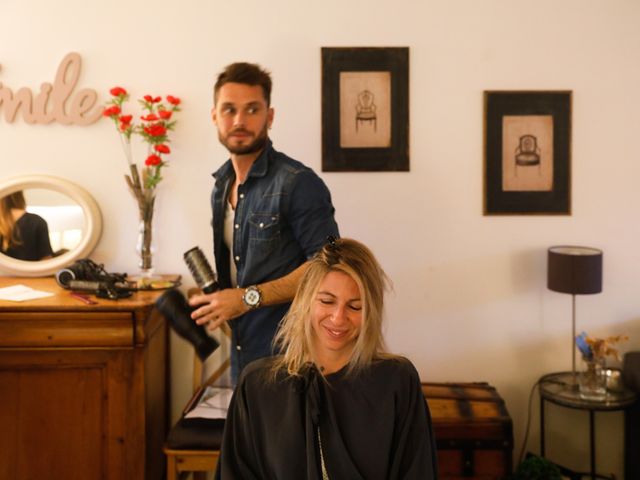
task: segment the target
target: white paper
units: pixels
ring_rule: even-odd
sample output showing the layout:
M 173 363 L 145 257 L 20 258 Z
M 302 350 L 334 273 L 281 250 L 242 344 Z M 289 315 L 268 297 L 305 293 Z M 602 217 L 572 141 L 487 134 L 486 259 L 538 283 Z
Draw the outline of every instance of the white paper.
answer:
M 14 301 L 19 302 L 52 296 L 54 295 L 53 293 L 36 290 L 21 284 L 17 284 L 8 287 L 0 288 L 0 300 Z
M 233 388 L 223 387 L 207 387 L 198 404 L 192 410 L 185 414 L 185 418 L 198 418 L 221 419 L 226 418 L 229 405 L 233 392 Z

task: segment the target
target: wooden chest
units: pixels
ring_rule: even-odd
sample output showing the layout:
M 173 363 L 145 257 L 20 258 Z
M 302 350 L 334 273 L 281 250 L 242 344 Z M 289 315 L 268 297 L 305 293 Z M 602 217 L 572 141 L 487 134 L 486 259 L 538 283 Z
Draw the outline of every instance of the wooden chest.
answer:
M 513 438 L 512 421 L 501 398 L 495 388 L 485 383 L 423 383 L 422 388 L 431 412 L 438 453 L 439 475 L 440 480 L 474 479 L 479 480 L 494 480 L 506 478 L 512 471 L 512 460 Z

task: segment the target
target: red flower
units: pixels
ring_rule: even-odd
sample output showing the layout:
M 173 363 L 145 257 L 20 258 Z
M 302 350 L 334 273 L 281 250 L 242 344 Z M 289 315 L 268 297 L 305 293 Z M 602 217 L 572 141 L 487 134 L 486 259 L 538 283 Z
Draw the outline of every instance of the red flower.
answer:
M 125 105 L 129 99 L 129 93 L 124 88 L 117 86 L 110 89 L 108 98 L 103 108 L 103 115 L 113 121 L 124 147 L 127 160 L 132 163 L 132 139 L 139 135 L 142 141 L 147 144 L 147 153 L 139 167 L 129 164 L 133 174 L 127 176 L 128 184 L 135 193 L 139 188 L 143 192 L 154 191 L 162 180 L 162 169 L 169 164 L 164 160 L 166 155 L 172 153 L 169 144 L 169 136 L 171 131 L 176 123 L 174 112 L 180 112 L 180 99 L 172 96 L 165 97 L 148 95 L 144 95 L 139 101 L 142 111 L 131 115 L 124 115 Z
M 163 136 L 166 134 L 167 130 L 163 125 L 159 124 L 153 124 L 143 128 L 144 132 L 153 137 L 158 137 Z
M 179 105 L 181 103 L 181 99 L 173 96 L 172 95 L 168 95 L 166 98 L 169 103 L 175 106 Z
M 157 152 L 164 154 L 169 154 L 171 151 L 168 145 L 162 144 L 157 144 L 159 145 L 155 145 L 154 148 Z
M 115 105 L 112 106 L 104 109 L 103 115 L 106 117 L 112 117 L 120 114 L 121 110 L 119 106 Z
M 121 132 L 125 132 L 126 131 L 131 127 L 132 115 L 121 115 L 119 119 L 120 123 L 119 128 Z
M 156 166 L 160 164 L 161 162 L 161 158 L 157 155 L 153 154 L 149 156 L 148 156 L 146 160 L 145 161 L 145 165 L 148 166 Z
M 118 86 L 111 89 L 110 92 L 111 95 L 116 97 L 121 96 L 123 96 L 127 94 L 127 91 L 123 88 Z

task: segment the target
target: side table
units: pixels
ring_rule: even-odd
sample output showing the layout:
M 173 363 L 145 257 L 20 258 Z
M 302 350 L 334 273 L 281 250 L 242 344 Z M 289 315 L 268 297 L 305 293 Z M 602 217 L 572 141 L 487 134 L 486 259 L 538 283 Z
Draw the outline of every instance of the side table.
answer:
M 140 291 L 125 299 L 111 300 L 96 298 L 93 304 L 87 304 L 60 287 L 53 278 L 18 278 L 0 277 L 0 288 L 18 284 L 54 294 L 48 297 L 22 302 L 0 301 L 0 458 L 0 479 L 37 479 L 163 480 L 164 476 L 164 461 L 162 448 L 167 432 L 169 397 L 167 322 L 153 306 L 160 291 Z
M 576 474 L 580 479 L 580 475 L 589 475 L 593 479 L 599 478 L 612 480 L 613 478 L 596 473 L 595 423 L 595 413 L 601 411 L 615 411 L 627 409 L 636 402 L 637 396 L 634 392 L 627 390 L 616 392 L 608 391 L 606 397 L 601 400 L 589 400 L 581 398 L 577 386 L 574 382 L 573 372 L 558 372 L 545 375 L 539 379 L 540 408 L 540 455 L 545 458 L 545 420 L 544 411 L 545 401 L 564 407 L 587 411 L 589 415 L 590 467 L 590 472 L 586 474 Z

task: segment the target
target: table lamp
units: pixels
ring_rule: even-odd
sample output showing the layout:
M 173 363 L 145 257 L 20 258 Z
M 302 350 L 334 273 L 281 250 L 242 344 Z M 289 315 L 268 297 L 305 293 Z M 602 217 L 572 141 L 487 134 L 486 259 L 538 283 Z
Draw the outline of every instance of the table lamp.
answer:
M 575 296 L 583 294 L 594 294 L 602 292 L 602 268 L 603 252 L 596 248 L 577 246 L 553 246 L 548 249 L 548 266 L 547 285 L 550 290 L 562 293 L 568 293 L 572 295 L 572 370 L 575 385 L 576 371 L 575 340 L 576 335 Z

